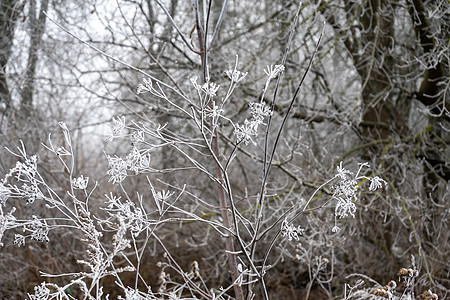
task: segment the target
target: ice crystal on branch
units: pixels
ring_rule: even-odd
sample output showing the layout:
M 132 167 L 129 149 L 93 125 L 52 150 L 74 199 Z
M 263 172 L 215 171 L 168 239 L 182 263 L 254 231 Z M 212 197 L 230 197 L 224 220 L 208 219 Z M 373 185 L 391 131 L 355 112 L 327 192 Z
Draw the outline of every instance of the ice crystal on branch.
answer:
M 215 120 L 219 119 L 223 114 L 224 112 L 224 110 L 213 102 L 212 108 L 209 108 L 209 107 L 205 109 L 206 113 L 206 116 L 214 119 Z
M 9 197 L 10 197 L 11 193 L 10 189 L 4 185 L 4 184 L 0 182 L 0 205 L 5 205 L 6 202 Z
M 360 185 L 363 180 L 369 180 L 370 182 L 369 191 L 374 191 L 383 186 L 382 183 L 387 184 L 384 180 L 377 176 L 371 177 L 360 175 L 363 168 L 365 167 L 369 167 L 367 163 L 360 164 L 359 168 L 356 174 L 344 168 L 342 161 L 336 169 L 337 172 L 335 176 L 340 181 L 333 188 L 333 196 L 337 201 L 335 209 L 335 217 L 344 218 L 350 216 L 355 217 L 356 207 L 355 203 L 358 199 L 357 193 Z M 339 231 L 339 228 L 336 224 L 331 231 L 335 233 Z
M 340 228 L 336 225 L 334 226 L 333 227 L 331 231 L 334 233 L 338 233 L 340 230 Z
M 119 224 L 119 228 L 116 233 L 113 237 L 112 242 L 112 244 L 114 248 L 114 254 L 124 250 L 131 247 L 130 241 L 127 239 L 125 237 L 127 231 L 127 227 L 128 227 L 123 218 L 118 218 Z
M 19 162 L 16 163 L 16 167 L 11 170 L 10 173 L 17 173 L 17 178 L 19 181 L 21 177 L 25 177 L 28 179 L 34 179 L 37 172 L 37 155 L 33 155 L 28 158 L 25 158 L 25 163 Z
M 382 187 L 382 183 L 383 184 L 386 186 L 387 186 L 387 182 L 379 177 L 377 176 L 370 178 L 371 184 L 370 182 L 369 191 L 374 191 Z
M 14 239 L 14 240 L 13 244 L 17 246 L 17 247 L 21 247 L 21 246 L 25 245 L 25 236 L 24 236 L 20 234 L 15 234 Z
M 356 206 L 353 202 L 357 200 L 356 194 L 358 187 L 358 183 L 353 176 L 352 172 L 342 167 L 342 161 L 337 168 L 337 172 L 336 177 L 340 179 L 339 183 L 334 186 L 334 196 L 337 200 L 335 211 L 335 215 L 340 218 L 343 218 L 349 215 L 355 217 Z
M 285 237 L 287 236 L 289 241 L 292 241 L 294 238 L 297 242 L 299 240 L 305 229 L 303 229 L 299 226 L 296 227 L 288 222 L 286 218 L 282 223 L 281 228 L 281 232 L 284 238 Z
M 49 228 L 46 221 L 42 219 L 40 219 L 36 216 L 32 216 L 32 221 L 26 226 L 26 230 L 32 231 L 31 236 L 32 239 L 39 242 L 44 242 L 48 244 L 49 240 L 48 236 Z
M 173 191 L 166 191 L 164 190 L 154 193 L 153 189 L 152 191 L 153 195 L 156 201 L 164 202 L 171 197 L 174 193 Z
M 114 218 L 118 220 L 123 220 L 119 222 L 125 222 L 132 233 L 133 233 L 137 236 L 144 228 L 146 224 L 145 215 L 141 208 L 136 206 L 135 204 L 128 200 L 123 203 L 121 202 L 121 198 L 111 194 L 109 195 L 104 195 L 107 199 L 106 203 L 108 204 L 108 208 L 103 209 L 107 211 L 111 218 L 110 219 Z M 106 222 L 108 224 L 112 224 L 107 222 Z
M 113 121 L 113 129 L 112 127 L 111 132 L 108 136 L 108 140 L 111 141 L 119 135 L 121 134 L 126 125 L 125 117 L 123 116 L 119 117 L 117 117 L 113 118 L 112 123 Z
M 143 169 L 145 169 L 149 167 L 150 161 L 150 155 L 147 150 L 141 151 L 137 148 L 133 146 L 132 150 L 126 157 L 127 168 L 131 171 L 133 171 L 136 175 Z
M 140 300 L 155 299 L 153 298 L 152 298 L 148 295 L 141 292 L 139 292 L 139 290 L 128 287 L 124 290 L 125 294 L 125 298 L 124 298 L 120 296 L 119 295 L 117 299 L 122 300 Z
M 216 96 L 216 92 L 217 92 L 220 86 L 212 82 L 205 82 L 207 83 L 203 84 L 201 88 L 204 93 L 209 96 L 212 97 Z
M 43 195 L 39 189 L 35 181 L 33 181 L 31 185 L 24 183 L 21 190 L 19 190 L 19 194 L 25 199 L 26 199 L 27 203 L 31 204 L 32 203 L 36 200 L 44 198 L 43 197 Z
M 253 137 L 257 136 L 257 132 L 255 129 L 255 124 L 250 121 L 249 122 L 246 118 L 243 125 L 237 124 L 234 133 L 236 136 L 238 143 L 243 141 L 246 145 L 250 142 L 251 142 L 255 145 L 257 144 L 256 143 L 253 139 Z
M 15 167 L 12 169 L 10 171 L 6 178 L 15 175 L 16 181 L 23 183 L 20 187 L 16 185 L 10 186 L 10 193 L 14 193 L 15 197 L 20 197 L 26 199 L 27 203 L 32 203 L 38 199 L 43 199 L 44 197 L 39 187 L 40 180 L 39 182 L 38 178 L 39 178 L 37 170 L 37 156 L 35 155 L 26 158 L 26 154 L 23 149 L 21 153 L 25 160 L 24 162 L 17 162 Z M 6 198 L 6 194 L 2 197 L 2 198 Z M 8 193 L 4 190 L 3 193 Z
M 16 223 L 16 219 L 13 215 L 13 214 L 16 210 L 16 208 L 15 207 L 11 209 L 10 213 L 4 215 L 3 210 L 0 206 L 0 247 L 3 246 L 2 239 L 3 236 L 6 231 L 7 230 L 8 230 L 15 227 Z
M 340 177 L 341 179 L 345 179 L 348 177 L 346 176 L 351 176 L 353 173 L 350 171 L 344 168 L 343 168 L 342 164 L 344 163 L 340 162 L 339 166 L 336 167 L 337 171 L 337 172 L 336 176 Z
M 229 70 L 225 71 L 225 73 L 232 82 L 237 83 L 244 79 L 248 73 L 249 72 L 242 72 L 235 70 Z
M 236 124 L 234 133 L 236 136 L 238 143 L 243 141 L 246 145 L 251 141 L 256 146 L 256 142 L 252 139 L 258 135 L 258 125 L 264 125 L 264 118 L 268 116 L 272 115 L 272 111 L 266 104 L 262 103 L 251 102 L 249 105 L 251 109 L 251 113 L 252 117 L 250 120 L 246 119 L 243 125 Z
M 268 65 L 266 70 L 264 70 L 264 71 L 269 78 L 269 79 L 273 79 L 277 77 L 276 76 L 284 71 L 285 67 L 282 65 Z
M 190 78 L 190 80 L 195 90 L 196 89 L 198 91 L 200 91 L 201 87 L 199 86 L 197 82 L 198 80 L 198 76 L 193 76 L 195 77 Z
M 195 89 L 199 92 L 203 92 L 207 97 L 212 97 L 216 96 L 216 93 L 220 87 L 220 85 L 215 84 L 217 83 L 211 82 L 209 80 L 209 78 L 207 78 L 205 83 L 201 85 L 200 86 L 197 82 L 198 80 L 198 76 L 193 76 L 190 80 L 194 88 Z
M 165 203 L 175 192 L 167 190 L 168 191 L 163 190 L 156 192 L 152 184 L 151 187 L 151 191 L 156 205 L 161 216 L 164 205 Z
M 74 188 L 77 189 L 86 189 L 89 181 L 89 177 L 85 177 L 82 175 L 79 176 L 81 177 L 75 178 L 72 181 L 72 183 Z
M 136 175 L 143 171 L 148 169 L 150 164 L 150 155 L 148 150 L 140 150 L 134 146 L 130 152 L 125 158 L 114 156 L 116 157 L 107 156 L 109 168 L 107 174 L 111 176 L 109 180 L 114 183 L 121 183 L 128 175 L 127 171 L 133 171 Z
M 42 282 L 41 285 L 35 286 L 34 289 L 34 295 L 32 295 L 28 294 L 31 300 L 45 300 L 49 299 L 50 295 L 50 289 L 47 288 L 45 282 Z
M 146 93 L 146 92 L 150 92 L 154 89 L 153 88 L 152 82 L 150 78 L 146 79 L 147 78 L 143 78 L 143 84 L 139 84 L 137 90 L 137 94 Z
M 56 151 L 56 154 L 59 156 L 70 156 L 71 154 L 70 152 L 63 147 L 58 147 Z
M 349 214 L 353 217 L 355 217 L 356 207 L 356 206 L 351 200 L 340 198 L 338 198 L 338 199 L 335 210 L 335 214 L 340 218 L 344 218 L 348 216 Z
M 144 137 L 144 131 L 142 130 L 135 130 L 131 135 L 131 141 L 133 145 L 137 143 L 141 143 L 144 142 L 145 138 Z
M 273 112 L 272 112 L 271 108 L 264 103 L 260 103 L 252 102 L 249 105 L 251 109 L 252 120 L 258 125 L 254 126 L 256 127 L 261 124 L 264 124 L 263 121 L 265 117 L 272 115 Z
M 125 161 L 121 158 L 116 156 L 112 157 L 108 155 L 107 158 L 109 166 L 109 168 L 107 172 L 107 174 L 111 176 L 109 180 L 110 181 L 114 184 L 117 183 L 121 183 L 127 176 L 127 165 Z

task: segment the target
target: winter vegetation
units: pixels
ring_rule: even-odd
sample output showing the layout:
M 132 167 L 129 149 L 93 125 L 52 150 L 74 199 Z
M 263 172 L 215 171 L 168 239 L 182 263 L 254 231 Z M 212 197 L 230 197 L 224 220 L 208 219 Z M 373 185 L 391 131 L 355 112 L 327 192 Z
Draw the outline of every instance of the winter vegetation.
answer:
M 151 0 L 1 0 L 0 11 L 0 299 L 212 299 L 351 299 L 447 299 L 450 295 L 450 158 L 450 49 L 450 4 L 445 0 L 350 0 L 311 1 Z

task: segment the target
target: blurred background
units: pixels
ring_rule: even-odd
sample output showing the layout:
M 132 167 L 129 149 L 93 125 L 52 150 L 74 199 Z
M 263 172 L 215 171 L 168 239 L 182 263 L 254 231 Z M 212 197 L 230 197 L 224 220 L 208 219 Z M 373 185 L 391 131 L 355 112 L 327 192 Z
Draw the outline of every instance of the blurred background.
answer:
M 415 287 L 417 295 L 430 288 L 444 299 L 450 285 L 449 243 L 450 179 L 450 112 L 450 63 L 450 4 L 445 0 L 330 0 L 304 2 L 288 53 L 274 114 L 274 124 L 280 123 L 311 57 L 325 21 L 324 34 L 319 50 L 285 127 L 267 188 L 266 227 L 294 203 L 307 199 L 324 182 L 333 176 L 340 162 L 355 172 L 359 163 L 368 162 L 372 168 L 367 175 L 378 175 L 388 182 L 387 190 L 360 195 L 356 217 L 339 220 L 340 231 L 334 234 L 334 210 L 331 204 L 300 218 L 298 222 L 306 231 L 298 243 L 279 242 L 270 257 L 271 271 L 266 275 L 267 285 L 273 299 L 303 299 L 308 292 L 310 299 L 343 298 L 345 284 L 353 285 L 361 273 L 381 284 L 397 278 L 400 268 L 416 267 L 420 272 Z M 3 148 L 15 149 L 22 139 L 29 154 L 38 153 L 41 172 L 58 193 L 64 194 L 69 184 L 62 169 L 55 168 L 52 159 L 42 146 L 52 132 L 54 139 L 64 139 L 58 132 L 58 122 L 64 121 L 71 131 L 77 159 L 76 172 L 100 181 L 92 203 L 101 205 L 103 195 L 120 189 L 108 182 L 106 154 L 125 155 L 132 147 L 129 141 L 106 139 L 112 117 L 125 116 L 127 121 L 152 126 L 167 124 L 167 130 L 186 140 L 200 142 L 201 136 L 183 114 L 151 94 L 137 94 L 137 87 L 144 79 L 141 74 L 85 45 L 79 39 L 116 58 L 148 73 L 193 99 L 197 96 L 189 79 L 202 74 L 200 57 L 188 49 L 158 3 L 153 0 L 85 0 L 0 0 L 0 176 L 4 177 L 18 159 Z M 266 78 L 264 72 L 267 65 L 280 64 L 299 2 L 287 0 L 236 1 L 229 0 L 218 36 L 209 55 L 210 80 L 221 85 L 222 95 L 229 80 L 223 71 L 233 69 L 237 54 L 239 58 L 238 70 L 249 73 L 239 84 L 227 104 L 224 114 L 235 122 L 241 122 L 251 114 L 247 103 L 260 100 Z M 76 261 L 85 255 L 78 233 L 54 231 L 49 244 L 29 243 L 19 249 L 12 244 L 12 234 L 5 234 L 0 252 L 0 299 L 22 299 L 39 282 L 59 279 L 44 279 L 39 272 L 62 273 L 82 269 Z M 195 260 L 199 262 L 202 275 L 209 285 L 219 287 L 229 281 L 222 253 L 224 241 L 201 224 L 173 222 L 160 229 L 170 251 L 186 269 Z M 159 147 L 152 151 L 152 168 L 167 170 L 151 174 L 152 181 L 161 188 L 186 185 L 191 191 L 183 205 L 194 210 L 197 197 L 214 204 L 216 195 L 212 181 L 187 167 L 190 161 L 169 147 Z M 241 145 L 230 174 L 239 209 L 246 212 L 259 191 L 263 134 L 257 138 L 258 145 Z M 193 48 L 197 48 L 195 18 L 190 1 L 161 1 Z M 149 250 L 143 259 L 146 279 L 157 288 L 162 249 L 149 242 Z M 138 190 L 145 196 L 151 195 L 146 177 L 132 176 L 123 183 L 129 192 Z M 224 121 L 220 126 L 220 144 L 225 155 L 233 145 L 233 126 Z M 32 206 L 18 202 L 19 215 L 43 214 L 46 206 L 36 203 Z M 211 0 L 211 24 L 216 24 L 224 1 Z M 324 189 L 314 201 L 318 206 L 328 201 L 332 189 Z M 189 104 L 174 92 L 167 91 L 170 100 L 187 109 Z M 191 151 L 190 155 L 206 160 L 206 150 Z M 215 210 L 205 205 L 198 214 L 206 217 Z M 269 90 L 263 101 L 271 105 L 273 90 Z M 55 22 L 70 31 L 77 39 L 57 26 Z M 271 239 L 268 235 L 262 245 L 268 246 Z

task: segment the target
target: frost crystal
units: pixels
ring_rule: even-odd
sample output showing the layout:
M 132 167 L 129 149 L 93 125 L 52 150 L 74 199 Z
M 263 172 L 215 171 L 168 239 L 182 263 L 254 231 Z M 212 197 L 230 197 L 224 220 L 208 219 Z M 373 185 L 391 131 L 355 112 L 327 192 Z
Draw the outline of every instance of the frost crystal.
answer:
M 108 140 L 111 141 L 115 138 L 122 132 L 125 127 L 125 117 L 123 116 L 119 117 L 116 117 L 112 119 L 113 126 L 110 133 L 107 136 Z
M 112 131 L 111 134 L 112 137 L 115 137 L 121 133 L 125 127 L 126 122 L 124 116 L 120 116 L 122 117 L 117 117 L 112 120 L 114 126 L 111 131 Z
M 339 232 L 340 230 L 340 228 L 336 225 L 332 228 L 332 232 L 335 233 Z
M 237 83 L 244 79 L 248 73 L 249 72 L 245 72 L 245 73 L 235 70 L 228 70 L 224 72 L 232 82 Z
M 139 84 L 137 90 L 137 94 L 145 93 L 150 92 L 151 92 L 153 88 L 151 79 L 149 77 L 148 79 L 144 78 L 143 79 L 144 84 Z
M 250 142 L 252 142 L 255 146 L 256 144 L 257 143 L 253 140 L 253 136 L 257 136 L 257 132 L 255 129 L 255 123 L 250 122 L 252 121 L 244 120 L 244 125 L 236 124 L 236 127 L 234 133 L 236 136 L 238 142 L 242 142 L 243 141 L 246 145 Z
M 370 182 L 369 191 L 374 191 L 382 187 L 382 183 L 384 183 L 386 187 L 387 186 L 387 182 L 380 178 L 381 177 L 376 176 L 371 178 L 370 177 L 371 184 Z
M 347 177 L 347 175 L 351 175 L 354 174 L 350 171 L 344 168 L 343 169 L 342 163 L 343 165 L 342 160 L 339 165 L 336 169 L 337 169 L 337 174 L 336 176 L 340 177 L 342 179 L 346 179 Z
M 236 125 L 234 133 L 236 135 L 238 143 L 243 141 L 247 145 L 250 141 L 256 146 L 256 142 L 252 139 L 258 135 L 258 126 L 262 124 L 264 125 L 264 118 L 268 116 L 272 115 L 272 110 L 268 106 L 263 103 L 253 102 L 249 104 L 251 111 L 252 117 L 250 121 L 246 119 L 243 125 L 237 124 Z
M 111 176 L 109 180 L 110 182 L 111 180 L 113 184 L 117 183 L 121 183 L 127 176 L 127 165 L 125 161 L 122 158 L 118 157 L 113 157 L 107 156 L 109 167 L 109 171 L 108 169 L 107 174 Z
M 45 282 L 42 282 L 41 285 L 37 286 L 34 287 L 34 295 L 29 295 L 30 299 L 35 300 L 45 300 L 49 299 L 50 294 L 50 290 L 46 287 Z
M 86 189 L 89 181 L 89 177 L 84 177 L 82 174 L 81 176 L 72 180 L 73 187 L 76 189 Z
M 337 168 L 337 172 L 336 177 L 340 179 L 340 182 L 334 188 L 334 196 L 338 201 L 335 210 L 335 215 L 340 218 L 348 217 L 346 216 L 350 215 L 355 218 L 356 205 L 353 202 L 357 200 L 356 194 L 358 187 L 358 182 L 352 177 L 353 173 L 342 167 L 342 161 Z
M 179 300 L 182 299 L 178 297 L 174 292 L 170 292 L 169 295 L 169 300 Z
M 357 200 L 357 193 L 359 186 L 358 180 L 369 180 L 370 182 L 369 190 L 374 191 L 381 187 L 382 187 L 383 182 L 386 186 L 387 182 L 377 176 L 371 177 L 367 177 L 360 174 L 363 168 L 364 167 L 368 167 L 367 163 L 360 164 L 358 171 L 355 176 L 351 171 L 344 168 L 341 161 L 337 169 L 337 173 L 334 177 L 339 179 L 339 183 L 333 187 L 334 191 L 333 197 L 337 200 L 335 211 L 335 216 L 340 218 L 344 218 L 349 216 L 355 217 L 356 207 L 355 203 Z M 333 230 L 334 233 L 338 231 Z
M 300 226 L 296 227 L 291 224 L 289 226 L 287 219 L 286 219 L 282 222 L 281 229 L 282 234 L 285 238 L 287 236 L 289 241 L 293 241 L 291 240 L 294 239 L 298 241 L 300 237 L 303 233 L 305 229 L 302 229 Z
M 24 236 L 20 234 L 15 234 L 14 238 L 14 242 L 13 242 L 17 247 L 21 247 L 21 246 L 25 245 L 25 236 Z
M 3 211 L 1 209 L 0 212 L 0 247 L 3 246 L 3 243 L 1 243 L 2 238 L 6 230 L 8 230 L 14 227 L 16 223 L 16 219 L 13 215 L 16 209 L 15 208 L 11 208 L 13 209 L 7 215 L 3 215 Z
M 264 71 L 270 79 L 272 79 L 276 78 L 277 75 L 283 72 L 285 68 L 284 67 L 283 65 L 268 65 L 266 70 L 264 70 Z
M 154 193 L 154 191 L 152 191 L 154 197 L 156 201 L 160 201 L 163 202 L 170 198 L 174 193 L 173 191 L 165 191 L 164 190 Z
M 117 299 L 122 300 L 140 300 L 153 299 L 155 298 L 151 298 L 148 294 L 145 294 L 141 292 L 139 292 L 139 290 L 128 287 L 124 290 L 125 294 L 125 298 L 124 298 L 120 296 L 119 295 Z
M 216 120 L 223 115 L 224 111 L 223 109 L 218 106 L 214 103 L 212 108 L 207 108 L 205 109 L 206 113 L 206 116 L 212 118 Z
M 9 197 L 10 197 L 11 193 L 10 189 L 4 185 L 4 184 L 0 182 L 0 205 L 5 205 L 6 202 Z
M 144 142 L 144 131 L 140 130 L 136 130 L 138 131 L 134 131 L 131 136 L 131 141 L 134 145 L 136 143 L 140 143 Z
M 214 97 L 220 86 L 212 82 L 208 82 L 201 86 L 202 91 L 207 95 L 211 97 Z
M 22 189 L 20 192 L 21 196 L 27 200 L 27 203 L 31 204 L 32 203 L 36 200 L 41 199 L 43 199 L 43 196 L 37 185 L 37 183 L 32 181 L 31 184 L 32 185 L 24 184 L 22 185 Z
M 155 190 L 152 185 L 151 187 L 151 191 L 156 204 L 159 212 L 161 215 L 165 202 L 175 193 L 172 191 L 168 191 L 170 190 L 164 191 L 164 190 L 157 192 Z
M 107 174 L 111 176 L 109 181 L 114 183 L 121 183 L 128 175 L 127 171 L 133 171 L 136 175 L 140 172 L 149 168 L 150 164 L 150 153 L 146 150 L 140 150 L 136 147 L 133 147 L 132 151 L 124 158 L 115 156 L 116 157 L 107 156 L 109 167 Z
M 150 161 L 150 156 L 148 153 L 146 154 L 140 152 L 138 148 L 134 147 L 133 147 L 132 151 L 126 156 L 126 167 L 131 171 L 135 172 L 135 174 L 138 174 L 141 169 L 144 169 L 149 167 Z
M 47 224 L 45 220 L 42 220 L 35 216 L 32 216 L 33 221 L 32 219 L 31 223 L 26 228 L 32 231 L 31 238 L 36 241 L 41 242 L 49 242 L 48 233 L 49 229 Z
M 269 106 L 268 107 L 265 103 L 261 103 L 251 102 L 250 104 L 249 102 L 250 109 L 251 107 L 252 120 L 257 124 L 256 127 L 261 124 L 264 124 L 263 121 L 265 117 L 272 115 L 272 111 Z
M 120 201 L 121 197 L 114 196 L 113 194 L 105 195 L 107 199 L 108 206 L 105 210 L 108 212 L 111 217 L 115 217 L 122 222 L 126 221 L 127 228 L 129 227 L 131 232 L 136 236 L 143 230 L 146 223 L 145 214 L 142 209 L 138 207 L 132 202 L 128 200 L 123 203 Z
M 190 78 L 190 80 L 194 88 L 198 91 L 200 91 L 201 87 L 199 86 L 197 82 L 198 78 L 198 76 L 193 76 L 195 77 Z
M 348 216 L 349 214 L 353 217 L 355 217 L 356 207 L 356 206 L 351 200 L 347 199 L 338 198 L 338 201 L 335 209 L 335 213 L 339 218 L 343 218 Z

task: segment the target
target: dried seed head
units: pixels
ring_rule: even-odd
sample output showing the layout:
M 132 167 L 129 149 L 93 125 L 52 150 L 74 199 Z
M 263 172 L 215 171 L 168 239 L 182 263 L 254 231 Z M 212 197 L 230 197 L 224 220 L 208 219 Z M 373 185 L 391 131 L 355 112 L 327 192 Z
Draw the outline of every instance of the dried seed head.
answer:
M 397 287 L 397 283 L 393 280 L 391 280 L 388 284 L 387 286 L 391 289 L 395 289 Z
M 193 261 L 191 264 L 191 271 L 197 279 L 197 277 L 200 277 L 199 268 L 199 266 L 197 261 Z
M 372 294 L 376 296 L 379 296 L 384 298 L 388 298 L 388 299 L 392 297 L 392 295 L 389 291 L 388 292 L 386 287 L 379 287 L 373 291 Z
M 428 290 L 424 292 L 420 295 L 420 299 L 427 300 L 438 300 L 438 296 L 434 293 L 430 291 L 432 290 Z
M 401 268 L 398 273 L 401 277 L 402 276 L 417 277 L 419 274 L 418 270 L 416 270 L 411 268 L 405 269 L 407 268 Z

